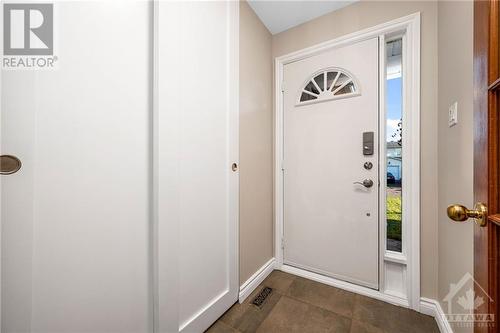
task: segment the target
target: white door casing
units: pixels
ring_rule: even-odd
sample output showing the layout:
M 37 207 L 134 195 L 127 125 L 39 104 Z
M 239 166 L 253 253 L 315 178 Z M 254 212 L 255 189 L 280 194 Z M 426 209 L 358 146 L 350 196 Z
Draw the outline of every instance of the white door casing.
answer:
M 284 92 L 283 97 L 284 113 L 283 117 L 284 145 L 283 151 L 284 177 L 284 250 L 283 263 L 372 288 L 378 289 L 378 270 L 379 256 L 378 247 L 378 100 L 378 37 L 329 50 L 314 56 L 284 65 L 283 73 Z M 327 69 L 343 70 L 356 82 L 357 94 L 331 100 L 300 102 L 301 91 L 309 79 Z M 374 155 L 363 156 L 363 132 L 374 132 Z M 361 182 L 365 179 L 371 179 L 374 184 L 370 189 L 353 182 Z M 366 161 L 373 164 L 372 170 L 366 170 L 363 166 Z
M 54 2 L 58 61 L 56 70 L 3 70 L 1 74 L 1 153 L 17 155 L 24 163 L 19 173 L 1 177 L 2 271 L 2 332 L 152 332 L 151 268 L 150 264 L 151 142 L 151 39 L 152 5 L 146 1 L 109 2 L 80 1 Z
M 159 166 L 158 226 L 159 312 L 159 332 L 203 332 L 238 299 L 238 173 L 231 170 L 232 163 L 238 163 L 238 33 L 239 3 L 230 1 L 208 2 L 161 2 L 157 4 L 158 25 L 157 30 L 158 47 L 157 52 L 158 73 L 157 92 L 159 134 L 158 139 Z

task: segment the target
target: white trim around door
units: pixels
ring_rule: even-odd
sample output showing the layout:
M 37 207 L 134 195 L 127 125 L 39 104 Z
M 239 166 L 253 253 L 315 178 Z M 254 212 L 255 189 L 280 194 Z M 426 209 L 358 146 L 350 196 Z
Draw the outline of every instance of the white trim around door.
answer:
M 276 268 L 294 274 L 347 290 L 419 311 L 420 307 L 420 163 L 420 12 L 410 15 L 338 38 L 276 58 L 275 63 L 275 193 L 274 201 L 275 215 L 275 248 Z M 283 263 L 283 111 L 283 71 L 284 65 L 310 57 L 332 49 L 366 40 L 378 36 L 380 43 L 380 72 L 379 105 L 380 119 L 385 119 L 385 40 L 401 36 L 403 40 L 403 123 L 402 127 L 404 152 L 403 167 L 405 174 L 402 185 L 404 201 L 403 212 L 403 249 L 401 253 L 386 251 L 385 210 L 385 201 L 380 199 L 380 232 L 379 275 L 380 287 L 377 291 L 287 265 Z M 380 142 L 385 142 L 385 122 L 380 122 Z M 386 179 L 386 163 L 380 163 L 380 180 Z M 385 156 L 385 145 L 380 145 L 380 157 Z M 381 191 L 385 191 L 385 181 L 380 182 Z

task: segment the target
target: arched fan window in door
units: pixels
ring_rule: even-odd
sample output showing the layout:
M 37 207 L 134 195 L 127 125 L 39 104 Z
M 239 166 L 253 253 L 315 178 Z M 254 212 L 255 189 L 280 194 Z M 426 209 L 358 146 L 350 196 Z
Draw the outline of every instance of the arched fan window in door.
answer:
M 353 76 L 346 71 L 341 69 L 336 68 L 332 69 L 323 70 L 314 74 L 311 79 L 307 81 L 301 92 L 299 104 L 308 104 L 312 102 L 318 102 L 326 100 L 349 97 L 356 96 L 360 94 L 358 85 Z

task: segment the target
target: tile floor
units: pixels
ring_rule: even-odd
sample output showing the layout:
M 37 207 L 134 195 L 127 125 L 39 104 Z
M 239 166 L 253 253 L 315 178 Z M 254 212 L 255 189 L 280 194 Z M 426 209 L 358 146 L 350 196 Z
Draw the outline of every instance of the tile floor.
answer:
M 416 312 L 352 293 L 279 271 L 273 271 L 268 277 L 243 304 L 237 303 L 206 331 L 210 333 L 234 333 L 259 332 L 263 333 L 296 332 L 306 333 L 325 332 L 373 333 L 385 332 L 407 333 L 405 332 L 440 333 L 433 318 Z M 272 287 L 273 291 L 259 308 L 251 303 L 264 286 Z

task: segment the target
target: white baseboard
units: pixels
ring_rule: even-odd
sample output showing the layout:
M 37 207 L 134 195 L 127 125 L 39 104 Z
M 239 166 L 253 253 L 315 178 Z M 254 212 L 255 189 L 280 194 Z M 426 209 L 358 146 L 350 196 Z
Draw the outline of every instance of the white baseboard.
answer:
M 264 280 L 275 268 L 275 258 L 272 258 L 266 263 L 256 272 L 245 282 L 240 286 L 239 297 L 239 303 L 242 303 Z
M 441 333 L 454 333 L 449 323 L 446 318 L 442 308 L 439 302 L 435 300 L 427 298 L 421 298 L 420 305 L 420 312 L 434 317 L 439 328 Z

